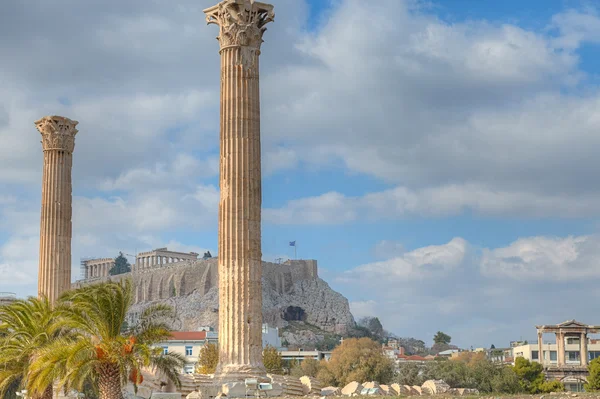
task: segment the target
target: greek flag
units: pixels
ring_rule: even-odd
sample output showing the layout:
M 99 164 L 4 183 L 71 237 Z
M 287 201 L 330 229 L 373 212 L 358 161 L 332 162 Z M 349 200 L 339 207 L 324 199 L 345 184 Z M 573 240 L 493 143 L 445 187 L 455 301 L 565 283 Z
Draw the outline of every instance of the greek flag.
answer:
M 295 247 L 296 245 L 296 241 L 291 241 L 290 243 L 289 241 L 289 246 L 291 246 Z

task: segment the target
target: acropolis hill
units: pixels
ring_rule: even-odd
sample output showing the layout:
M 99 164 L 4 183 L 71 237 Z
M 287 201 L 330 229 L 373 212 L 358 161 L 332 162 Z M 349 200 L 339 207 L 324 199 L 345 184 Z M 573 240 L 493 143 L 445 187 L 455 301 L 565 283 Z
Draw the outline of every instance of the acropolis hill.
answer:
M 184 331 L 195 330 L 203 326 L 218 327 L 218 312 L 219 302 L 217 258 L 195 259 L 199 254 L 181 254 L 160 249 L 148 253 L 132 267 L 132 272 L 116 276 L 108 276 L 108 271 L 114 262 L 111 258 L 87 261 L 86 278 L 73 284 L 73 288 L 86 284 L 110 280 L 116 281 L 125 278 L 132 278 L 135 288 L 134 305 L 132 309 L 132 318 L 150 303 L 161 302 L 167 303 L 176 308 L 179 318 L 172 327 L 176 330 Z M 354 328 L 355 322 L 349 308 L 348 299 L 331 289 L 327 283 L 318 276 L 317 260 L 289 260 L 281 264 L 262 261 L 263 318 L 265 322 L 274 327 L 287 328 L 291 321 L 297 327 L 294 332 L 285 331 L 282 337 L 291 345 L 309 345 L 321 340 L 314 328 L 302 329 L 300 321 L 329 333 L 343 334 L 346 330 Z

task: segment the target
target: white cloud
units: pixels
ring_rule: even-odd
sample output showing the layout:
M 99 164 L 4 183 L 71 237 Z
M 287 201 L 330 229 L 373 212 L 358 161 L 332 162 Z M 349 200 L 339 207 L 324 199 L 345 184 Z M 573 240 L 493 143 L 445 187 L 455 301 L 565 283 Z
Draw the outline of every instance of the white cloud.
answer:
M 355 316 L 378 316 L 385 328 L 404 336 L 413 336 L 423 339 L 422 332 L 443 330 L 453 336 L 456 343 L 466 345 L 502 345 L 502 340 L 520 336 L 534 337 L 536 323 L 552 323 L 574 318 L 588 320 L 592 307 L 573 308 L 564 298 L 573 295 L 578 297 L 579 303 L 596 303 L 598 296 L 595 286 L 600 275 L 597 265 L 600 261 L 599 238 L 595 236 L 573 237 L 524 237 L 503 248 L 474 248 L 463 239 L 456 238 L 446 244 L 418 248 L 387 260 L 358 266 L 332 279 L 332 286 L 348 295 Z M 510 323 L 498 323 L 498 320 L 510 320 Z
M 402 255 L 383 261 L 362 265 L 344 273 L 338 277 L 338 281 L 346 281 L 351 280 L 359 276 L 369 275 L 369 278 L 374 280 L 385 279 L 389 282 L 400 280 L 417 280 L 429 278 L 441 278 L 463 263 L 467 250 L 467 242 L 461 238 L 454 238 L 449 243 L 442 245 L 424 247 L 405 253 Z
M 507 247 L 490 250 L 484 250 L 481 263 L 482 271 L 487 276 L 509 277 L 518 281 L 524 281 L 529 279 L 562 281 L 579 280 L 586 278 L 599 278 L 600 274 L 597 265 L 600 260 L 600 237 L 594 236 L 584 236 L 572 237 L 565 238 L 539 237 L 521 238 Z
M 502 191 L 475 184 L 447 185 L 413 190 L 402 186 L 379 192 L 368 193 L 360 197 L 349 197 L 337 192 L 331 192 L 318 196 L 292 200 L 280 208 L 264 210 L 264 219 L 274 224 L 338 224 L 358 221 L 375 221 L 412 216 L 433 217 L 442 217 L 458 215 L 468 209 L 478 214 L 489 216 L 511 215 L 529 218 L 534 217 L 573 217 L 600 216 L 600 193 L 588 193 L 577 197 L 556 193 L 543 196 L 523 191 Z

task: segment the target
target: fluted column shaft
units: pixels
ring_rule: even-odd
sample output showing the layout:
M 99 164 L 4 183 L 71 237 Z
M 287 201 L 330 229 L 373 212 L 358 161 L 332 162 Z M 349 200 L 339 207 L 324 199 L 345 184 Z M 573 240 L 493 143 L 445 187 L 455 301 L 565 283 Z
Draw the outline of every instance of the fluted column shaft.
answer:
M 72 154 L 74 147 L 74 137 L 77 132 L 75 128 L 77 122 L 61 117 L 45 117 L 35 123 L 42 136 L 42 141 L 44 152 L 44 162 L 42 180 L 42 190 L 40 236 L 38 287 L 38 296 L 45 295 L 51 303 L 55 302 L 62 292 L 70 289 L 71 279 L 71 247 L 72 225 L 72 185 L 71 181 L 72 161 Z
M 220 171 L 219 242 L 218 253 L 220 288 L 219 341 L 222 366 L 262 368 L 262 302 L 261 279 L 262 273 L 261 252 L 261 167 L 258 53 L 254 53 L 253 68 L 244 68 L 240 47 L 231 47 L 221 51 L 221 167 Z
M 240 379 L 250 375 L 259 376 L 266 374 L 262 361 L 262 294 L 261 279 L 262 275 L 261 250 L 261 166 L 259 76 L 259 57 L 265 25 L 274 20 L 273 5 L 248 0 L 223 0 L 219 4 L 205 10 L 208 24 L 218 24 L 221 62 L 220 149 L 220 186 L 218 252 L 219 284 L 219 363 L 216 374 L 224 380 Z

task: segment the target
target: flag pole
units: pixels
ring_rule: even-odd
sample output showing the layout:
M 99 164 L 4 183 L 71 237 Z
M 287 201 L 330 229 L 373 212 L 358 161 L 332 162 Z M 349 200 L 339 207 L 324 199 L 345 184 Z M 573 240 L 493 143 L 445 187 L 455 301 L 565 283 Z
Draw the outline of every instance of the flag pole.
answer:
M 294 258 L 296 261 L 297 257 L 297 242 L 294 242 Z

